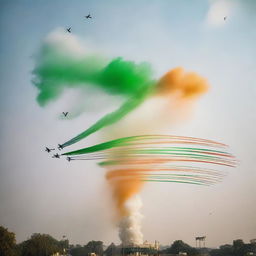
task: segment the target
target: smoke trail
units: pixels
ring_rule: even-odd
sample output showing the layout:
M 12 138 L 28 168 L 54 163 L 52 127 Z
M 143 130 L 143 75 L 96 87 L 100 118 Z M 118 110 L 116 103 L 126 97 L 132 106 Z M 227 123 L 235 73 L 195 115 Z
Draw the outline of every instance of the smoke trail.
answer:
M 165 96 L 177 94 L 183 98 L 192 98 L 206 92 L 208 87 L 206 81 L 195 73 L 185 73 L 182 68 L 177 68 L 170 71 L 166 74 L 156 83 L 152 78 L 152 72 L 149 64 L 145 63 L 137 64 L 130 61 L 126 61 L 119 57 L 109 61 L 102 57 L 91 53 L 89 54 L 87 50 L 82 48 L 77 38 L 62 32 L 56 32 L 49 35 L 42 45 L 36 58 L 36 65 L 33 71 L 34 77 L 33 81 L 39 92 L 37 98 L 39 105 L 44 106 L 60 97 L 66 88 L 81 89 L 89 87 L 99 88 L 110 94 L 123 96 L 126 99 L 122 106 L 115 111 L 105 116 L 80 134 L 65 142 L 62 146 L 65 147 L 75 143 L 106 126 L 114 124 L 140 105 L 149 95 L 158 94 Z M 80 49 L 79 53 L 73 48 Z
M 227 147 L 227 145 L 211 140 L 196 138 L 183 136 L 161 135 L 143 135 L 139 136 L 133 136 L 121 138 L 102 143 L 89 147 L 84 148 L 79 150 L 63 153 L 62 155 L 79 155 L 96 152 L 119 147 L 129 146 L 133 148 L 140 146 L 154 145 L 165 144 L 187 144 L 200 145 L 214 147 Z M 218 151 L 212 150 L 216 152 L 225 153 L 222 151 Z M 204 149 L 205 151 L 209 151 L 208 149 Z
M 119 236 L 124 246 L 142 244 L 143 240 L 141 229 L 141 222 L 142 216 L 140 213 L 141 202 L 136 198 L 142 187 L 145 182 L 161 182 L 190 184 L 203 186 L 207 186 L 215 184 L 221 181 L 224 176 L 220 171 L 214 170 L 207 168 L 177 165 L 180 162 L 188 162 L 194 164 L 210 164 L 233 167 L 236 165 L 236 160 L 231 154 L 225 151 L 226 145 L 210 140 L 189 137 L 162 135 L 144 135 L 140 136 L 134 136 L 117 139 L 75 151 L 65 153 L 64 155 L 68 155 L 74 160 L 82 159 L 87 160 L 93 159 L 102 161 L 99 164 L 103 167 L 107 168 L 106 179 L 111 187 L 119 218 Z
M 149 95 L 153 95 L 153 93 L 166 97 L 174 95 L 176 96 L 176 100 L 181 101 L 184 105 L 187 101 L 185 100 L 197 99 L 201 95 L 205 93 L 208 89 L 208 85 L 205 79 L 193 72 L 186 72 L 180 67 L 169 71 L 160 79 L 158 83 L 146 88 L 147 90 L 144 89 L 141 93 L 137 92 L 135 96 L 133 97 L 117 110 L 105 116 L 86 130 L 80 134 L 68 141 L 63 144 L 63 147 L 65 147 L 75 143 L 95 132 L 104 127 L 115 123 L 121 119 L 127 114 L 139 106 Z
M 67 88 L 83 90 L 84 88 L 91 87 L 101 89 L 107 93 L 114 95 L 121 95 L 124 99 L 124 103 L 115 111 L 105 116 L 78 135 L 67 141 L 61 146 L 65 147 L 75 143 L 104 127 L 114 124 L 136 108 L 150 96 L 155 96 L 167 100 L 167 104 L 163 104 L 163 112 L 158 114 L 165 119 L 174 113 L 169 110 L 178 106 L 169 104 L 169 99 L 175 99 L 175 103 L 183 104 L 196 99 L 208 90 L 208 85 L 205 79 L 194 73 L 185 73 L 182 68 L 177 68 L 168 72 L 157 82 L 153 80 L 150 66 L 146 63 L 138 64 L 118 58 L 109 61 L 102 57 L 90 53 L 82 48 L 74 36 L 61 33 L 53 33 L 43 44 L 36 59 L 36 66 L 33 72 L 34 77 L 33 81 L 39 92 L 37 98 L 39 105 L 44 106 L 60 97 Z M 103 159 L 100 165 L 108 169 L 106 177 L 111 187 L 120 218 L 120 237 L 123 244 L 141 244 L 143 239 L 140 229 L 141 216 L 139 212 L 140 206 L 138 199 L 133 199 L 131 205 L 126 203 L 133 197 L 138 194 L 144 182 L 174 182 L 201 185 L 209 185 L 218 182 L 222 176 L 199 168 L 186 167 L 182 169 L 178 167 L 170 166 L 167 164 L 183 162 L 232 166 L 236 165 L 230 154 L 216 150 L 209 149 L 206 147 L 223 147 L 223 144 L 207 140 L 174 136 L 137 136 L 115 140 L 87 148 L 66 153 L 73 160 Z M 192 144 L 194 148 L 182 147 L 163 147 L 164 144 Z M 152 116 L 147 118 L 152 122 Z M 205 148 L 198 148 L 199 144 Z M 167 174 L 158 172 L 172 172 Z
M 113 124 L 118 121 L 131 111 L 137 107 L 138 105 L 142 103 L 147 94 L 145 92 L 132 98 L 126 102 L 117 110 L 109 114 L 108 114 L 91 126 L 86 130 L 75 137 L 61 145 L 64 147 L 71 145 L 79 141 L 93 133 L 97 131 L 106 126 Z
M 115 201 L 119 216 L 119 236 L 124 246 L 142 244 L 143 240 L 141 229 L 141 224 L 142 216 L 140 213 L 141 202 L 135 199 L 145 182 L 161 182 L 190 184 L 203 186 L 207 186 L 215 184 L 221 181 L 224 176 L 221 172 L 214 170 L 197 166 L 193 167 L 189 166 L 173 165 L 173 163 L 185 162 L 201 164 L 211 164 L 228 166 L 232 167 L 236 165 L 236 161 L 232 155 L 224 150 L 227 145 L 209 140 L 188 137 L 156 135 L 146 135 L 142 136 L 135 136 L 117 139 L 76 151 L 65 153 L 75 159 L 80 159 L 90 154 L 90 159 L 94 159 L 104 160 L 99 164 L 107 169 L 106 178 L 112 189 L 114 201 Z M 189 144 L 189 146 L 184 146 L 181 144 Z
M 201 95 L 207 92 L 207 91 L 209 87 L 206 80 L 197 74 L 193 72 L 184 72 L 183 68 L 179 67 L 176 68 L 171 70 L 164 75 L 159 81 L 157 85 L 158 93 L 161 95 L 175 94 L 176 95 L 183 99 L 196 98 Z
M 36 65 L 33 71 L 34 77 L 33 82 L 39 92 L 37 98 L 39 106 L 45 106 L 50 102 L 58 99 L 67 88 L 79 89 L 81 90 L 85 88 L 90 87 L 101 89 L 107 93 L 114 95 L 121 95 L 125 100 L 122 106 L 115 111 L 105 116 L 86 130 L 77 136 L 63 144 L 63 148 L 82 139 L 104 127 L 115 123 L 139 105 L 152 90 L 155 84 L 152 78 L 152 73 L 149 63 L 144 63 L 136 64 L 135 62 L 123 60 L 121 57 L 108 61 L 104 58 L 94 54 L 88 54 L 85 50 L 78 54 L 72 50 L 72 46 L 80 45 L 78 40 L 73 36 L 58 32 L 50 35 L 42 45 L 36 57 Z
M 59 32 L 55 32 L 48 36 L 42 45 L 35 59 L 36 63 L 35 67 L 33 71 L 34 77 L 33 81 L 39 92 L 37 99 L 38 103 L 43 106 L 56 99 L 61 96 L 65 88 L 75 88 L 82 89 L 88 87 L 93 87 L 101 89 L 110 94 L 119 95 L 126 97 L 132 97 L 152 86 L 152 72 L 149 64 L 145 63 L 137 64 L 131 61 L 124 60 L 120 57 L 108 61 L 103 57 L 90 53 L 86 52 L 87 49 L 77 54 L 72 47 L 80 46 L 78 39 L 74 36 Z

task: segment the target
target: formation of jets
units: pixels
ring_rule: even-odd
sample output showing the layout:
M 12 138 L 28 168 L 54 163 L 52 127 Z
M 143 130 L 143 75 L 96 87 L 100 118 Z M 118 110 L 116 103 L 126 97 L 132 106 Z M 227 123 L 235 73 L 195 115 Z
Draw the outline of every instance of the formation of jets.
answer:
M 49 153 L 54 150 L 56 149 L 53 148 L 45 147 L 45 151 Z M 58 153 L 57 153 L 53 155 L 52 158 L 60 158 L 61 155 Z M 63 146 L 60 144 L 58 144 L 58 148 L 59 150 L 63 149 Z M 66 159 L 67 161 L 71 161 L 72 160 L 71 157 L 67 157 Z
M 54 150 L 56 149 L 54 148 L 45 147 L 45 151 L 48 153 L 49 153 Z M 52 158 L 60 158 L 60 155 L 57 153 L 53 155 Z M 63 149 L 63 146 L 60 144 L 58 144 L 58 149 L 61 150 Z M 69 112 L 62 112 L 62 113 L 65 117 L 67 116 Z M 69 157 L 66 158 L 68 159 L 66 160 L 71 161 L 71 158 Z
M 90 12 L 88 15 L 84 16 L 86 19 L 92 19 L 92 15 L 91 17 Z M 71 33 L 71 27 L 70 27 L 65 30 L 69 33 Z

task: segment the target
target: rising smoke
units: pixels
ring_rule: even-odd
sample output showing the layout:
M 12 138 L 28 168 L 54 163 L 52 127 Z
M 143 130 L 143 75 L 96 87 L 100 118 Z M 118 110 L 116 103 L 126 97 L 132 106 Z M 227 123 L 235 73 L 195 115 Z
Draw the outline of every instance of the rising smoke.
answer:
M 126 215 L 122 218 L 119 224 L 119 236 L 124 246 L 131 245 L 139 245 L 143 243 L 143 235 L 141 231 L 141 223 L 143 216 L 140 212 L 142 206 L 142 202 L 139 196 L 137 195 L 133 197 L 126 201 L 124 206 L 126 211 Z

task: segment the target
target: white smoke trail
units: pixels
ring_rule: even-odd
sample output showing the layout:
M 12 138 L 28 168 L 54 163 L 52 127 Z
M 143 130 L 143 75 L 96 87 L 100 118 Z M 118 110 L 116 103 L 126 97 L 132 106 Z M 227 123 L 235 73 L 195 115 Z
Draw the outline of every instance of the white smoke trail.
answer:
M 141 223 L 143 216 L 140 212 L 140 210 L 142 206 L 142 202 L 139 196 L 137 195 L 127 201 L 125 205 L 127 211 L 127 215 L 122 218 L 119 224 L 119 236 L 123 245 L 127 246 L 128 245 L 138 245 L 143 243 L 143 235 L 141 231 Z

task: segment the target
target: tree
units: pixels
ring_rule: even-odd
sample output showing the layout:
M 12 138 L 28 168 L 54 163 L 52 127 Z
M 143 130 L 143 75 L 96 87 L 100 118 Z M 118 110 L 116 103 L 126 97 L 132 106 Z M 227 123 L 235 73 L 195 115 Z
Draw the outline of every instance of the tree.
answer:
M 71 249 L 71 252 L 72 256 L 81 256 L 88 255 L 90 253 L 96 253 L 97 255 L 102 256 L 103 254 L 103 242 L 101 241 L 91 241 L 87 243 L 88 244 L 82 247 L 76 247 Z
M 63 248 L 61 243 L 49 235 L 45 234 L 42 234 L 36 233 L 31 236 L 31 238 L 27 240 L 20 244 L 20 251 L 22 256 L 35 256 L 33 255 L 42 256 L 49 256 L 53 254 L 58 252 L 61 253 L 63 252 Z
M 16 242 L 15 235 L 13 232 L 9 232 L 8 229 L 7 229 L 2 226 L 0 226 L 0 255 L 3 256 L 14 256 L 15 254 L 15 248 Z
M 63 252 L 67 251 L 67 250 L 69 247 L 69 241 L 70 240 L 67 239 L 59 241 L 59 245 L 61 248 Z
M 236 256 L 241 256 L 245 255 L 245 245 L 242 239 L 236 239 L 238 240 L 234 240 L 233 243 L 233 255 Z
M 256 246 L 255 246 L 252 244 L 244 244 L 243 240 L 239 239 L 233 241 L 233 245 L 228 245 L 228 244 L 220 246 L 220 248 L 218 249 L 211 250 L 210 253 L 211 256 L 244 256 L 248 254 L 246 253 L 251 253 L 256 252 Z
M 115 256 L 120 255 L 120 251 L 118 247 L 113 243 L 111 243 L 104 252 L 105 255 L 108 256 Z
M 103 242 L 101 241 L 91 241 L 85 246 L 87 249 L 89 254 L 90 253 L 96 253 L 96 254 L 101 256 L 102 254 L 103 256 Z
M 180 252 L 185 252 L 189 255 L 194 256 L 192 255 L 197 255 L 198 253 L 197 249 L 194 248 L 185 243 L 181 240 L 176 240 L 171 246 L 171 247 L 166 249 L 165 251 L 164 249 L 164 253 L 177 254 Z

